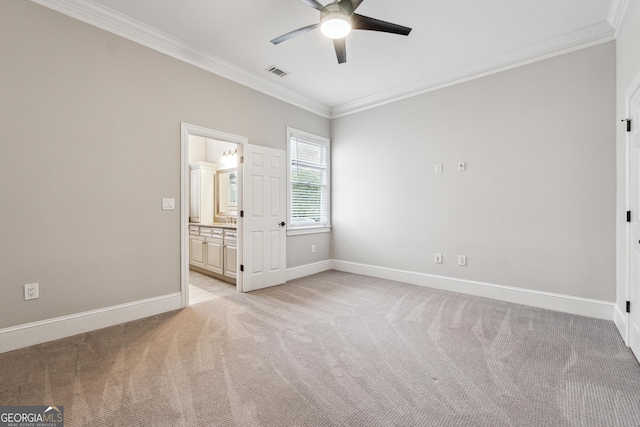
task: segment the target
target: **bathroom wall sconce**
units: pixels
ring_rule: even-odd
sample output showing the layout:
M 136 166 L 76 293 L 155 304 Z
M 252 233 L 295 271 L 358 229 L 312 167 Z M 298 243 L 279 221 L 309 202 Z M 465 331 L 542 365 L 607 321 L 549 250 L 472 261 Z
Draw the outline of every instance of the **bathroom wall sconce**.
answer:
M 229 150 L 229 153 L 223 152 L 221 159 L 221 163 L 225 165 L 236 165 L 237 163 L 237 149 L 234 151 Z

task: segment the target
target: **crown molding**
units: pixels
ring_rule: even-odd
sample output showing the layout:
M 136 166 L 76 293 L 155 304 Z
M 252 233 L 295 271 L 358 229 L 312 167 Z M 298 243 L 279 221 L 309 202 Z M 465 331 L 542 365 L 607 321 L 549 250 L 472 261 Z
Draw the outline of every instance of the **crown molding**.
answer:
M 614 30 L 614 37 L 618 38 L 617 37 L 623 21 L 628 5 L 628 0 L 611 0 L 611 1 L 607 17 L 607 21 L 611 26 Z
M 614 31 L 607 21 L 573 32 L 483 61 L 432 76 L 365 98 L 333 107 L 331 111 L 331 118 L 336 118 L 429 92 L 510 69 L 614 40 Z
M 127 39 L 235 82 L 326 118 L 336 118 L 485 76 L 613 40 L 620 29 L 629 0 L 611 0 L 607 21 L 499 56 L 467 66 L 445 72 L 377 94 L 331 108 L 260 77 L 218 57 L 200 51 L 171 36 L 89 0 L 30 0 L 33 2 Z
M 303 109 L 327 118 L 331 117 L 329 107 L 301 95 L 255 75 L 231 63 L 220 58 L 195 49 L 179 40 L 142 23 L 89 0 L 30 0 L 33 2 L 114 34 L 210 72 Z

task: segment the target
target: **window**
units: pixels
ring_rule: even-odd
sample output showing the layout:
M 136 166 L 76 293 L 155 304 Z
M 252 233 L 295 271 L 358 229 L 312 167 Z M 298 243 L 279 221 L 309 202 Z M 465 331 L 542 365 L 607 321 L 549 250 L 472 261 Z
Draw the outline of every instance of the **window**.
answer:
M 288 206 L 289 218 L 288 235 L 322 232 L 328 232 L 330 227 L 330 140 L 325 138 L 294 129 L 288 127 L 288 178 L 289 200 Z

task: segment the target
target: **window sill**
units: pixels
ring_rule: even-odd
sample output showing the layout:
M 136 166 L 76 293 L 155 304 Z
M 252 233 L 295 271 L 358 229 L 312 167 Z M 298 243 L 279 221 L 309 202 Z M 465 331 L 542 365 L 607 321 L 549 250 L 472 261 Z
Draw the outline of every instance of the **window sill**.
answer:
M 320 226 L 316 227 L 311 227 L 299 228 L 291 229 L 287 230 L 287 236 L 291 236 L 311 234 L 322 233 L 327 233 L 331 231 L 331 226 Z

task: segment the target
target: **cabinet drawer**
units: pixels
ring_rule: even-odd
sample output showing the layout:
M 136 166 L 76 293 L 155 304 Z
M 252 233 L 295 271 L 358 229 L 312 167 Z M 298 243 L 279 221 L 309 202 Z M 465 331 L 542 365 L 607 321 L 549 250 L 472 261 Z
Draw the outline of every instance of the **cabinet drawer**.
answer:
M 199 235 L 199 226 L 194 226 L 190 225 L 189 228 L 189 234 L 192 235 Z
M 234 242 L 237 241 L 237 231 L 233 230 L 225 230 L 224 232 L 224 236 L 225 242 L 230 241 Z
M 223 229 L 218 228 L 206 227 L 200 227 L 200 235 L 203 236 L 209 237 L 213 237 L 221 239 L 223 238 Z

